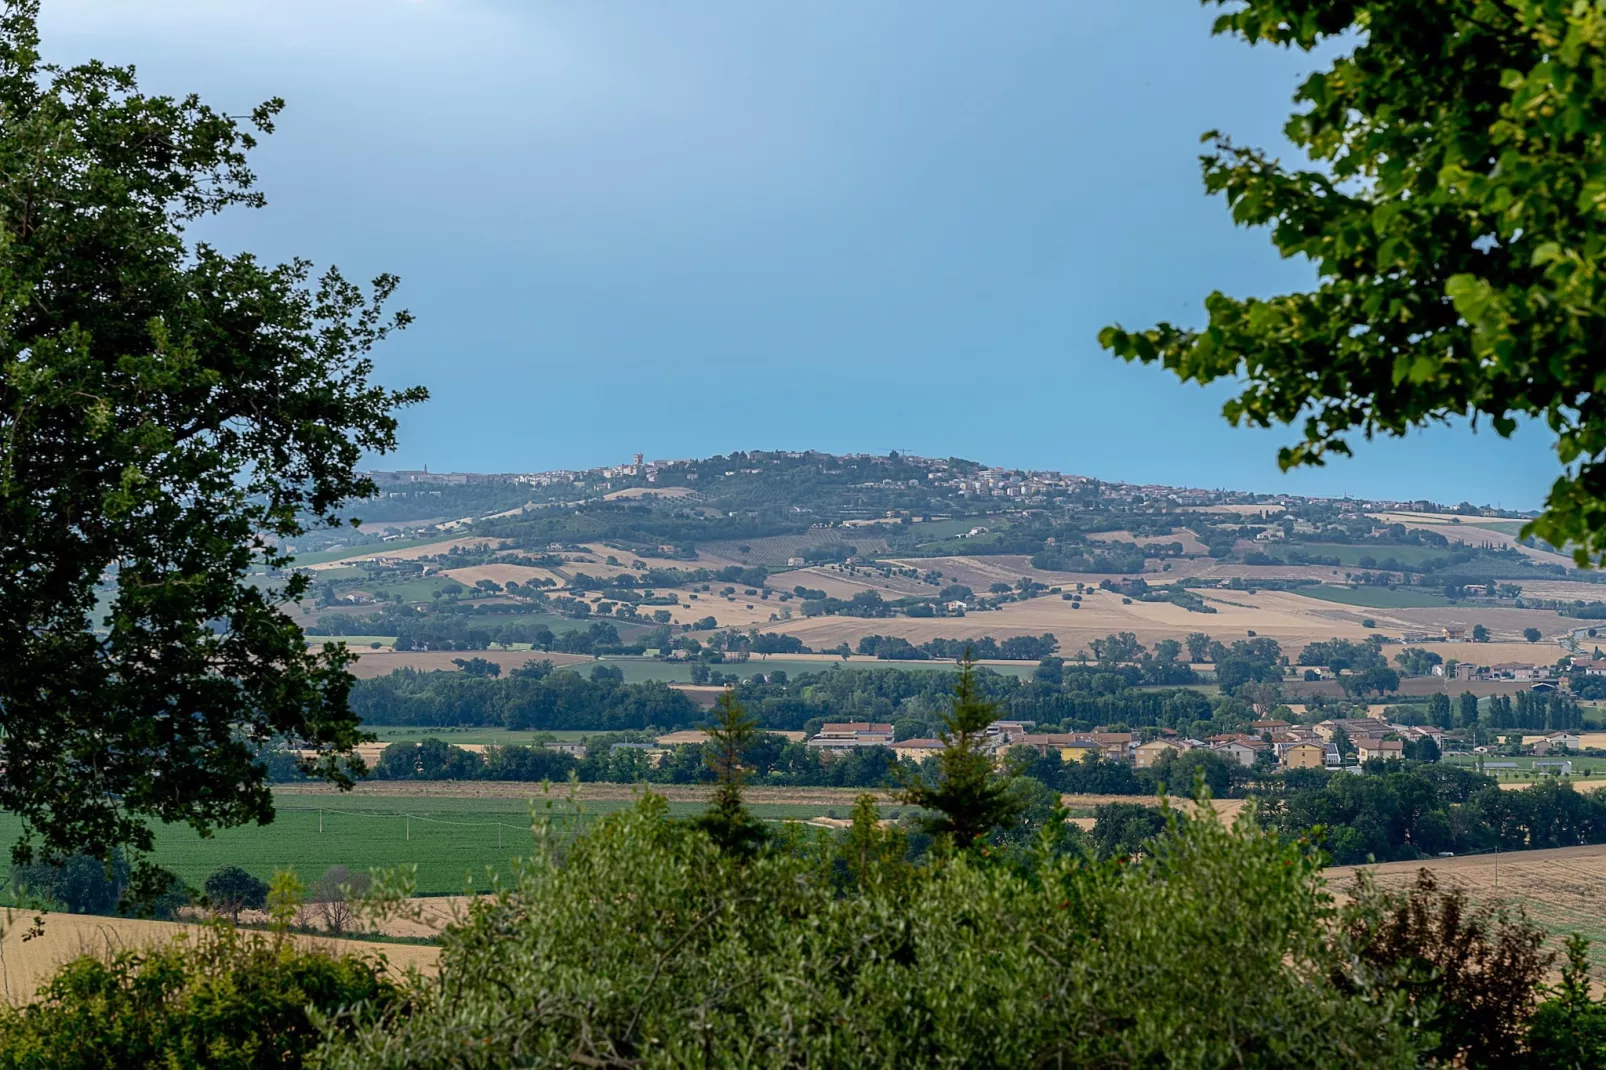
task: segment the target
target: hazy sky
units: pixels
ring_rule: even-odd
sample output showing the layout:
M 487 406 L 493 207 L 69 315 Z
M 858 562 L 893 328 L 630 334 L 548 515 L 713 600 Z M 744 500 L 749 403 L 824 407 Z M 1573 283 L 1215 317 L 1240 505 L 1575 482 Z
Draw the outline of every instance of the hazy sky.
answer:
M 354 276 L 396 271 L 418 323 L 378 355 L 386 382 L 427 384 L 434 398 L 404 417 L 401 451 L 380 466 L 499 471 L 602 464 L 629 456 L 684 457 L 748 448 L 899 449 L 1138 481 L 1537 505 L 1556 472 L 1545 432 L 1528 428 L 1512 442 L 1450 429 L 1371 446 L 1321 472 L 1281 476 L 1273 456 L 1288 433 L 1229 429 L 1218 413 L 1225 392 L 1183 387 L 1161 371 L 1119 365 L 1095 345 L 1104 323 L 1199 322 L 1207 292 L 1272 293 L 1302 284 L 1309 268 L 1277 258 L 1264 233 L 1234 231 L 1222 202 L 1204 197 L 1196 166 L 1201 132 L 1220 127 L 1242 141 L 1276 146 L 1305 57 L 1208 37 L 1209 13 L 1193 0 L 1017 0 L 1009 5 L 477 0 L 45 0 L 45 50 L 52 59 L 134 62 L 148 91 L 194 92 L 234 114 L 276 94 L 289 106 L 255 161 L 270 207 L 213 224 L 204 233 L 222 247 L 337 264 Z

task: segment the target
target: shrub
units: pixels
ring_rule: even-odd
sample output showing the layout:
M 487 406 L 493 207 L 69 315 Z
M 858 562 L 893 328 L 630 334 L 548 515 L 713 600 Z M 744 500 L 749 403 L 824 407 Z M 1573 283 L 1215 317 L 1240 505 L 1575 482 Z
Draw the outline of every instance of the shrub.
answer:
M 1028 870 L 967 850 L 918 868 L 876 843 L 853 858 L 822 834 L 783 828 L 774 848 L 746 859 L 720 850 L 708 836 L 669 818 L 666 802 L 651 794 L 562 849 L 546 837 L 514 886 L 472 905 L 466 925 L 444 936 L 441 980 L 425 983 L 414 1014 L 393 1013 L 333 1042 L 322 1058 L 330 1068 L 384 1065 L 972 1065 L 1407 1066 L 1423 1042 L 1408 1029 L 1397 993 L 1347 994 L 1330 982 L 1332 957 L 1323 935 L 1332 913 L 1317 876 L 1318 858 L 1245 822 L 1229 830 L 1213 817 L 1172 824 L 1137 864 L 1042 851 Z
M 382 968 L 367 959 L 297 950 L 283 938 L 243 933 L 219 922 L 192 940 L 185 934 L 154 950 L 124 950 L 105 960 L 86 955 L 67 964 L 45 985 L 35 1003 L 23 1008 L 0 1006 L 0 1068 L 7 1070 L 68 1070 L 112 1067 L 174 1070 L 196 1067 L 247 1068 L 298 1067 L 325 1036 L 319 1020 L 326 1015 L 335 1036 L 386 1012 L 398 1021 L 406 1010 L 399 989 L 383 976 Z
M 1423 1032 L 1434 1035 L 1435 1045 L 1428 1054 L 1435 1064 L 1475 1067 L 1513 1066 L 1524 1049 L 1528 1022 L 1538 1001 L 1539 985 L 1555 956 L 1540 950 L 1545 933 L 1524 918 L 1487 905 L 1472 909 L 1461 890 L 1441 891 L 1430 871 L 1422 868 L 1409 892 L 1383 892 L 1363 878 L 1356 890 L 1355 907 L 1348 914 L 1342 931 L 1353 951 L 1354 971 L 1335 973 L 1335 984 L 1353 991 L 1389 989 L 1403 995 L 1422 1018 Z

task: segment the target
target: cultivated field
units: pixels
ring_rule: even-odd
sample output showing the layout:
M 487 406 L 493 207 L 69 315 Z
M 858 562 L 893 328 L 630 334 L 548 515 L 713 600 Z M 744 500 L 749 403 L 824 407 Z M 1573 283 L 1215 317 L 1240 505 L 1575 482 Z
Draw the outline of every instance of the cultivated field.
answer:
M 597 659 L 587 655 L 567 654 L 529 650 L 429 651 L 398 651 L 382 649 L 378 650 L 353 650 L 359 658 L 350 671 L 358 678 L 369 678 L 386 675 L 400 668 L 412 668 L 422 671 L 455 670 L 454 659 L 482 658 L 498 664 L 504 673 L 532 661 L 549 660 L 556 666 L 593 665 Z
M 543 580 L 549 580 L 558 585 L 564 581 L 550 570 L 530 566 L 498 563 L 445 570 L 442 574 L 471 588 L 481 580 L 489 580 L 504 585 L 511 581 L 522 585 Z
M 1413 882 L 1419 869 L 1428 868 L 1443 885 L 1462 888 L 1476 901 L 1505 903 L 1523 908 L 1532 920 L 1552 933 L 1551 947 L 1558 948 L 1565 933 L 1578 932 L 1590 938 L 1598 948 L 1606 937 L 1606 844 L 1555 849 L 1483 854 L 1361 867 L 1334 867 L 1325 873 L 1336 892 L 1349 887 L 1359 869 L 1366 868 L 1385 887 L 1405 887 Z M 1593 971 L 1597 980 L 1606 980 L 1606 958 L 1596 954 Z
M 1514 547 L 1535 562 L 1572 567 L 1573 562 L 1568 556 L 1522 545 L 1515 536 L 1522 526 L 1522 521 L 1506 521 L 1492 518 L 1462 517 L 1445 514 L 1411 513 L 1372 513 L 1382 523 L 1399 523 L 1408 528 L 1436 532 L 1451 541 L 1477 546 Z
M 1180 543 L 1187 554 L 1206 554 L 1208 549 L 1192 530 L 1180 528 L 1169 535 L 1153 536 L 1137 536 L 1128 531 L 1119 531 L 1088 533 L 1087 537 L 1090 542 L 1121 542 L 1134 543 L 1140 546 L 1160 545 Z
M 659 487 L 633 487 L 607 493 L 602 497 L 606 501 L 655 497 L 665 499 L 680 499 L 697 497 L 697 493 L 689 488 L 677 486 Z
M 448 553 L 454 547 L 473 549 L 488 546 L 498 549 L 506 540 L 478 537 L 454 537 L 440 540 L 417 543 L 375 544 L 357 548 L 342 554 L 337 558 L 304 565 L 310 571 L 317 572 L 345 566 L 351 562 L 379 557 L 387 557 L 408 560 Z M 307 555 L 309 561 L 322 555 Z

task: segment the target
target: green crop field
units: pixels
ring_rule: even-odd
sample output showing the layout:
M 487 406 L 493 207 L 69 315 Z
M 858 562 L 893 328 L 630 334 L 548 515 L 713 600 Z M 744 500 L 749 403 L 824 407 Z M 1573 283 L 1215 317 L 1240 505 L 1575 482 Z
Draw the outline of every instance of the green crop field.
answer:
M 629 801 L 583 801 L 576 813 L 557 791 L 543 798 L 538 785 L 531 785 L 530 798 L 357 798 L 339 795 L 285 795 L 277 799 L 278 813 L 273 824 L 224 830 L 203 839 L 184 826 L 166 826 L 158 830 L 154 862 L 171 870 L 195 888 L 213 872 L 224 865 L 238 865 L 264 880 L 280 869 L 291 868 L 309 882 L 333 865 L 345 866 L 357 873 L 416 864 L 416 890 L 421 894 L 446 894 L 488 890 L 491 871 L 508 878 L 514 858 L 532 854 L 531 812 L 553 815 L 554 825 L 568 835 L 588 821 L 633 804 Z M 756 816 L 771 821 L 808 819 L 832 812 L 847 818 L 852 800 L 831 804 L 753 804 Z M 19 818 L 0 813 L 0 842 L 14 842 L 21 832 Z M 671 802 L 670 811 L 679 817 L 703 810 L 701 803 Z M 889 804 L 885 812 L 907 809 Z
M 295 555 L 294 565 L 305 566 L 339 560 L 350 557 L 371 557 L 392 554 L 400 550 L 415 547 L 447 542 L 461 536 L 453 536 L 443 539 L 439 536 L 412 540 L 399 540 L 345 547 L 323 551 Z
M 1369 558 L 1379 563 L 1391 557 L 1402 565 L 1419 566 L 1429 561 L 1446 558 L 1446 551 L 1435 548 L 1409 545 L 1399 546 L 1360 544 L 1299 543 L 1290 545 L 1289 549 L 1296 549 L 1313 556 L 1338 559 L 1344 566 L 1359 566 L 1361 558 Z
M 1311 598 L 1360 607 L 1388 609 L 1439 607 L 1450 605 L 1451 601 L 1438 591 L 1414 588 L 1393 588 L 1369 586 L 1349 587 L 1323 586 L 1297 587 L 1295 593 Z
M 1484 772 L 1502 781 L 1536 781 L 1555 774 L 1547 772 L 1542 768 L 1536 771 L 1534 762 L 1565 760 L 1572 762 L 1572 775 L 1562 779 L 1575 784 L 1585 777 L 1598 777 L 1606 775 L 1606 757 L 1573 754 L 1539 758 L 1528 756 L 1508 756 L 1493 754 L 1478 755 L 1463 753 L 1450 753 L 1441 758 L 1444 763 L 1470 769 L 1477 769 L 1480 757 L 1486 765 L 1495 764 L 1497 768 L 1486 768 Z M 1506 763 L 1514 763 L 1515 768 L 1500 768 Z
M 1514 537 L 1519 536 L 1526 523 L 1525 521 L 1501 520 L 1473 520 L 1464 522 L 1462 526 L 1468 526 L 1487 529 Z

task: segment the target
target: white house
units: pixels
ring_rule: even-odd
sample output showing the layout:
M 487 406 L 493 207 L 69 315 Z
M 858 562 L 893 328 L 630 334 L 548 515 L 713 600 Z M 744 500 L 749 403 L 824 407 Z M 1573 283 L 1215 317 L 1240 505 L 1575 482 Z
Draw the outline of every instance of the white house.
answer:
M 1247 767 L 1253 766 L 1258 755 L 1257 749 L 1239 741 L 1234 740 L 1213 745 L 1211 750 L 1226 759 L 1237 762 L 1240 766 Z

